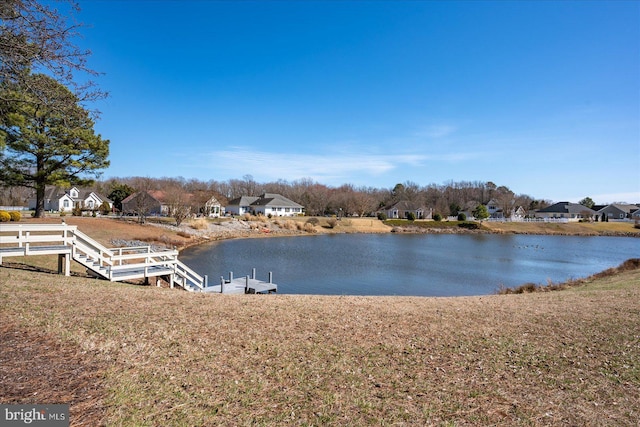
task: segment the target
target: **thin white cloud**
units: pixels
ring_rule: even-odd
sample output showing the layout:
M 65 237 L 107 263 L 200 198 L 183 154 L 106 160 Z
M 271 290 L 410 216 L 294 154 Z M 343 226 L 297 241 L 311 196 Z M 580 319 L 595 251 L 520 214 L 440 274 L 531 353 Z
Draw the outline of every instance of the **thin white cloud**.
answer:
M 362 173 L 377 175 L 387 172 L 403 164 L 417 165 L 424 160 L 424 156 L 408 155 L 377 155 L 349 153 L 335 154 L 305 154 L 277 153 L 251 150 L 242 148 L 219 151 L 210 154 L 216 160 L 217 165 L 221 162 L 242 170 L 255 170 L 271 177 L 280 177 L 291 175 L 298 177 L 303 176 L 348 176 L 354 173 Z
M 635 192 L 613 193 L 596 194 L 589 197 L 593 200 L 598 204 L 606 204 L 618 202 L 633 203 L 640 203 L 640 191 Z M 581 197 L 575 197 L 569 200 L 576 202 L 583 199 L 585 196 Z
M 238 176 L 248 173 L 265 180 L 271 180 L 282 179 L 293 180 L 305 177 L 310 177 L 321 182 L 332 183 L 342 183 L 350 181 L 353 176 L 380 176 L 387 173 L 404 168 L 409 168 L 425 166 L 428 162 L 439 161 L 450 163 L 455 163 L 467 160 L 477 155 L 473 153 L 451 153 L 435 155 L 430 155 L 419 153 L 387 154 L 369 153 L 359 149 L 348 151 L 333 152 L 328 149 L 326 153 L 304 154 L 271 152 L 254 150 L 244 147 L 233 147 L 228 149 L 211 152 L 208 156 L 207 163 L 218 171 L 225 171 L 227 175 Z

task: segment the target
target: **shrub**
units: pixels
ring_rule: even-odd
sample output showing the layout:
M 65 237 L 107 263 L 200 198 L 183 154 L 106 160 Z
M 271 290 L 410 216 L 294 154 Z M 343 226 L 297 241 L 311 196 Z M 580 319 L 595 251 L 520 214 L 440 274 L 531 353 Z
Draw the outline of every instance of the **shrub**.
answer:
M 21 220 L 21 213 L 18 211 L 12 211 L 8 213 L 10 214 L 10 220 L 13 221 L 17 222 Z
M 459 224 L 458 225 L 458 226 L 463 228 L 470 229 L 480 229 L 479 224 L 478 224 L 474 222 L 463 222 Z
M 319 219 L 315 217 L 310 217 L 306 222 L 306 224 L 311 224 L 309 225 L 315 226 L 319 224 Z
M 101 214 L 106 216 L 107 215 L 109 214 L 111 209 L 108 202 L 104 201 L 100 206 L 99 209 Z
M 298 228 L 295 221 L 289 220 L 278 220 L 274 221 L 274 224 L 278 226 L 282 229 L 290 230 L 294 230 Z
M 327 223 L 328 227 L 332 229 L 336 227 L 338 223 L 338 222 L 336 218 L 331 218 L 327 220 Z
M 75 216 L 82 216 L 82 209 L 80 205 L 77 205 L 73 207 L 72 211 L 72 215 Z
M 11 217 L 8 211 L 0 211 L 0 222 L 7 222 L 11 221 Z
M 198 218 L 198 219 L 191 221 L 189 224 L 190 227 L 197 230 L 204 230 L 208 229 L 209 225 L 208 219 L 204 218 Z
M 458 221 L 466 221 L 467 219 L 466 214 L 461 212 L 462 213 L 459 213 L 457 217 Z
M 406 216 L 407 220 L 411 221 L 415 221 L 416 217 L 414 212 L 408 212 Z
M 442 215 L 438 213 L 435 213 L 433 216 L 433 220 L 438 222 L 442 220 Z
M 382 221 L 384 221 L 388 219 L 386 214 L 384 212 L 380 212 L 377 214 L 377 218 Z
M 308 233 L 313 233 L 317 232 L 317 231 L 314 226 L 314 225 L 308 222 L 304 224 L 304 231 Z

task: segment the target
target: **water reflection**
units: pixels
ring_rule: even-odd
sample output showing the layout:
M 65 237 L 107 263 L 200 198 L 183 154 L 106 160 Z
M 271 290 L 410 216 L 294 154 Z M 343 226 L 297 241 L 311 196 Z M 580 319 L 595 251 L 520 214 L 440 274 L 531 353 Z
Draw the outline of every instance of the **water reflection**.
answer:
M 640 257 L 640 240 L 635 238 L 615 237 L 536 236 L 520 235 L 440 235 L 352 234 L 234 240 L 190 248 L 181 253 L 181 260 L 202 274 L 208 274 L 210 283 L 216 282 L 230 271 L 237 277 L 249 274 L 253 267 L 257 268 L 259 278 L 266 279 L 268 271 L 272 271 L 280 293 L 310 294 L 450 296 L 459 295 L 480 295 L 493 293 L 500 285 L 515 286 L 528 282 L 545 283 L 549 280 L 557 282 L 589 275 L 617 265 L 629 258 Z

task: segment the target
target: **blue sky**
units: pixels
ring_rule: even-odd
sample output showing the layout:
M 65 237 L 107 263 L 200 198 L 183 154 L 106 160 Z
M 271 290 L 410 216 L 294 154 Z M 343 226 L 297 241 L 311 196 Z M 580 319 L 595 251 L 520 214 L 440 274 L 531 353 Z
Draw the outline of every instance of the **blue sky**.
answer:
M 106 74 L 96 80 L 111 96 L 97 105 L 102 114 L 95 129 L 111 142 L 111 165 L 102 178 L 131 176 L 178 177 L 223 181 L 252 175 L 257 182 L 310 178 L 333 187 L 347 183 L 388 189 L 407 180 L 423 185 L 453 181 L 491 181 L 537 198 L 577 201 L 588 195 L 598 202 L 640 202 L 640 1 L 496 1 L 147 1 L 81 0 L 79 20 L 90 25 L 79 44 L 92 50 L 89 66 Z

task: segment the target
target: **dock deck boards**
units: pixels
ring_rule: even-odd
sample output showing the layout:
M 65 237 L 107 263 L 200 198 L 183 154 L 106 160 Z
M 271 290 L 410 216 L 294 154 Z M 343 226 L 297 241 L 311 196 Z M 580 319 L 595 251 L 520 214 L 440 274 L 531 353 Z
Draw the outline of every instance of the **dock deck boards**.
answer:
M 236 278 L 230 281 L 225 281 L 224 288 L 223 290 L 221 285 L 215 285 L 204 288 L 203 292 L 212 293 L 236 294 L 253 293 L 268 293 L 277 292 L 277 284 L 273 283 L 270 283 L 250 278 L 247 285 L 247 281 L 246 277 L 239 277 L 241 278 Z
M 20 247 L 0 247 L 0 257 L 23 256 L 30 255 L 68 254 L 71 254 L 71 247 L 64 245 L 29 245 L 28 252 L 26 246 Z

